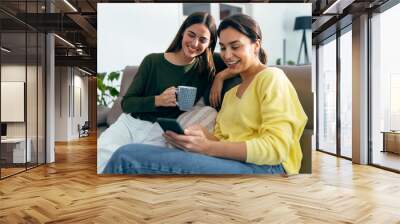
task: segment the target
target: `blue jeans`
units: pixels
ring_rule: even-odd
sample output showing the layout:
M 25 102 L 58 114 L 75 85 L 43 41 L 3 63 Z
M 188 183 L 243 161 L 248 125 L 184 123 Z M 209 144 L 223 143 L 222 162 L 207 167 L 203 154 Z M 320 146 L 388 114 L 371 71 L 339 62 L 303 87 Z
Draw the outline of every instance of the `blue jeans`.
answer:
M 143 144 L 129 144 L 121 147 L 116 151 L 115 151 L 104 169 L 103 174 L 284 174 L 285 172 L 281 164 L 277 165 L 259 165 L 214 157 L 196 153 L 182 151 L 182 150 Z

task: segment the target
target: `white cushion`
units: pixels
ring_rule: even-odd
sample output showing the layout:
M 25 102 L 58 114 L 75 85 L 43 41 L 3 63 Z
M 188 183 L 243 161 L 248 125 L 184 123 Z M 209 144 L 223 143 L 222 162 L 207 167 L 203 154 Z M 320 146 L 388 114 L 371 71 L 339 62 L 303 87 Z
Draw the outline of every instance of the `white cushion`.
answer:
M 215 124 L 217 113 L 217 112 L 214 108 L 207 106 L 196 106 L 191 109 L 191 110 L 184 113 L 179 116 L 177 120 L 183 128 L 196 124 L 199 124 L 204 127 L 211 132 L 213 132 Z

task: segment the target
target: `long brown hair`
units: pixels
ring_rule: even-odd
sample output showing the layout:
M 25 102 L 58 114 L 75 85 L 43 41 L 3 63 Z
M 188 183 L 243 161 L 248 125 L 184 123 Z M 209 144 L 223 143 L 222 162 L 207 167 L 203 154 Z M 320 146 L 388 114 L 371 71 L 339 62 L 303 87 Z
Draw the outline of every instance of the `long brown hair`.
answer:
M 186 29 L 192 25 L 197 24 L 201 24 L 205 25 L 208 29 L 210 33 L 210 41 L 209 45 L 203 53 L 198 56 L 199 60 L 199 64 L 198 68 L 200 73 L 206 73 L 209 77 L 213 77 L 215 73 L 215 68 L 212 55 L 214 51 L 216 44 L 217 39 L 216 24 L 214 18 L 209 14 L 205 12 L 195 12 L 186 18 L 179 29 L 174 39 L 168 48 L 166 52 L 176 52 L 182 49 L 182 44 L 183 34 Z
M 248 37 L 253 43 L 259 40 L 261 45 L 262 37 L 262 35 L 261 30 L 258 24 L 254 19 L 247 15 L 243 14 L 236 14 L 231 16 L 224 19 L 220 24 L 217 31 L 218 36 L 219 36 L 221 31 L 225 29 L 230 27 L 234 29 Z M 258 53 L 259 61 L 260 59 L 261 63 L 266 64 L 267 62 L 267 56 L 264 49 L 260 46 L 260 49 Z

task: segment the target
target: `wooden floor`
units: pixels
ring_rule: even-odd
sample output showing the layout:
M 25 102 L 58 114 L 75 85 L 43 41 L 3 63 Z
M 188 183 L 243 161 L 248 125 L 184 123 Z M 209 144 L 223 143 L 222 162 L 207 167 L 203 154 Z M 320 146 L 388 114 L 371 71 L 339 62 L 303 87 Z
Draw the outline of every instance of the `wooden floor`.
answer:
M 24 168 L 0 168 L 1 170 L 1 178 L 2 178 L 18 173 L 26 170 L 25 166 Z
M 37 164 L 28 163 L 26 168 L 25 165 L 26 164 L 19 164 L 18 167 L 12 167 L 0 168 L 1 170 L 0 169 L 1 174 L 1 178 L 3 178 L 19 173 L 24 171 L 28 169 L 31 169 L 37 166 Z
M 156 176 L 97 176 L 96 171 L 96 137 L 90 137 L 67 144 L 56 144 L 56 163 L 39 167 L 0 181 L 0 223 L 172 223 L 343 223 L 400 223 L 400 175 L 368 166 L 353 165 L 350 161 L 341 159 L 319 152 L 313 153 L 313 174 L 288 177 L 276 176 L 191 176 L 168 177 Z
M 393 169 L 398 170 L 400 170 L 400 154 L 398 154 L 390 152 L 383 152 L 376 150 L 378 151 L 374 151 L 373 158 L 373 163 L 379 165 Z

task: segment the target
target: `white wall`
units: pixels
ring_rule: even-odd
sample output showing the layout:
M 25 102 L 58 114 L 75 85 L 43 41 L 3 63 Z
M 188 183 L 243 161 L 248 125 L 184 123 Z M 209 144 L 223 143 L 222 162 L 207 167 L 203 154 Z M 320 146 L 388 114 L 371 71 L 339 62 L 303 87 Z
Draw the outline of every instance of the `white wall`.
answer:
M 23 113 L 26 112 L 26 120 L 21 122 L 7 122 L 7 137 L 25 137 L 25 134 L 31 141 L 31 147 L 33 161 L 36 161 L 37 150 L 39 154 L 39 163 L 44 163 L 44 143 L 44 133 L 45 135 L 44 126 L 45 124 L 43 108 L 44 110 L 44 96 L 43 81 L 44 75 L 41 67 L 14 63 L 12 64 L 3 64 L 1 67 L 1 71 L 2 81 L 12 81 L 25 82 L 27 92 L 25 101 L 22 104 L 26 101 L 26 106 L 22 105 L 19 112 Z M 1 110 L 9 113 L 13 113 L 12 108 L 8 107 L 2 107 Z M 7 97 L 7 92 L 6 94 L 1 97 Z M 24 94 L 23 89 L 20 93 Z M 3 92 L 6 89 L 2 89 Z M 15 107 L 14 110 L 18 110 Z M 27 81 L 25 80 L 27 76 Z
M 34 67 L 29 66 L 26 68 L 25 65 L 20 65 L 17 64 L 13 65 L 2 65 L 1 68 L 1 77 L 2 81 L 20 81 L 25 82 L 26 69 L 31 70 Z
M 74 103 L 73 101 L 74 106 L 73 111 L 74 109 L 74 113 L 72 113 L 73 118 L 71 127 L 72 127 L 71 134 L 72 138 L 77 138 L 79 133 L 77 128 L 78 124 L 81 126 L 83 125 L 85 121 L 88 121 L 88 77 L 86 76 L 80 76 L 83 74 L 79 72 L 79 71 L 75 69 L 74 74 L 74 96 L 72 96 L 74 99 Z M 79 89 L 80 93 L 78 93 Z M 80 112 L 81 109 L 81 114 Z
M 311 3 L 306 4 L 302 3 L 296 3 L 287 4 L 283 3 L 265 4 L 257 3 L 259 4 L 252 4 L 252 17 L 259 23 L 263 36 L 263 46 L 267 52 L 269 64 L 275 65 L 278 58 L 283 58 L 283 39 L 286 38 L 286 61 L 293 60 L 296 64 L 303 32 L 299 30 L 295 31 L 293 30 L 296 16 L 311 16 Z M 310 63 L 312 59 L 311 34 L 311 29 L 306 32 L 308 52 Z M 304 46 L 303 49 L 303 53 L 300 62 L 304 62 Z
M 98 45 L 97 68 L 98 72 L 109 72 L 123 69 L 127 65 L 139 65 L 146 54 L 157 52 L 164 52 L 168 47 L 184 19 L 182 7 L 182 3 L 138 3 L 132 4 L 128 3 L 124 4 L 116 3 L 100 3 L 98 6 Z M 283 58 L 283 38 L 287 38 L 287 60 L 297 61 L 297 56 L 300 46 L 302 35 L 302 31 L 293 31 L 296 16 L 311 16 L 311 4 L 291 4 L 251 3 L 228 3 L 236 6 L 243 7 L 243 12 L 253 17 L 259 23 L 263 33 L 264 41 L 263 45 L 266 49 L 269 57 L 269 64 L 275 64 L 277 58 Z M 214 2 L 211 6 L 211 13 L 219 25 L 219 4 Z M 311 49 L 311 32 L 309 29 L 307 36 L 309 59 L 311 61 L 312 54 Z M 215 51 L 219 51 L 218 43 Z
M 84 122 L 89 120 L 89 100 L 88 95 L 89 97 L 88 85 L 88 81 L 89 81 L 87 76 L 77 76 L 77 79 L 80 80 L 79 84 L 82 90 L 81 100 L 82 110 L 82 116 L 80 116 L 80 123 L 83 124 Z M 78 82 L 77 80 L 76 83 Z
M 69 101 L 68 88 L 70 82 L 68 74 L 69 72 L 68 67 L 56 67 L 55 70 L 55 141 L 68 141 L 68 119 L 69 115 L 68 110 L 69 106 L 68 99 Z
M 98 72 L 109 72 L 123 69 L 127 65 L 139 65 L 145 55 L 155 52 L 164 52 L 172 41 L 181 23 L 182 13 L 181 3 L 163 3 L 161 8 L 159 4 L 139 3 L 131 4 L 127 3 L 123 4 L 103 4 L 99 3 L 97 6 L 98 11 L 97 36 L 98 37 L 97 68 Z
M 9 81 L 26 82 L 26 71 L 29 74 L 36 73 L 36 67 L 32 66 L 28 66 L 16 64 L 1 65 L 1 81 Z M 25 137 L 25 130 L 26 122 L 7 122 L 8 125 L 7 130 L 7 135 L 10 137 Z M 27 103 L 31 103 L 35 98 L 36 100 L 36 95 L 32 95 L 37 92 L 32 93 L 28 92 L 27 97 L 28 95 Z M 28 122 L 32 122 L 35 119 L 36 122 L 36 114 L 27 113 Z M 27 127 L 31 130 L 34 126 L 30 123 Z M 9 108 L 1 108 L 1 110 L 9 110 Z M 27 135 L 29 136 L 30 131 Z M 24 108 L 21 109 L 24 110 Z M 36 103 L 35 106 L 36 108 Z
M 13 64 L 9 64 L 7 65 L 2 65 L 1 68 L 1 80 L 4 81 L 17 81 L 26 82 L 25 76 L 26 74 L 26 69 L 30 70 L 33 68 L 29 66 L 25 68 L 25 65 Z M 10 137 L 24 137 L 25 135 L 25 131 L 26 123 L 24 122 L 8 122 L 7 125 L 7 136 Z M 2 110 L 6 110 L 9 108 L 0 108 Z
M 67 67 L 56 67 L 55 96 L 55 122 L 56 126 L 55 141 L 67 141 L 78 138 L 78 124 L 83 125 L 84 122 L 88 120 L 88 78 L 75 68 Z M 78 92 L 73 90 L 80 90 L 81 98 L 81 103 L 78 102 L 79 98 L 77 96 Z M 80 114 L 77 105 L 81 105 L 82 109 L 82 114 Z

